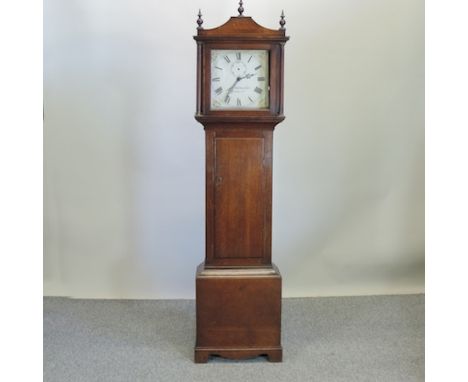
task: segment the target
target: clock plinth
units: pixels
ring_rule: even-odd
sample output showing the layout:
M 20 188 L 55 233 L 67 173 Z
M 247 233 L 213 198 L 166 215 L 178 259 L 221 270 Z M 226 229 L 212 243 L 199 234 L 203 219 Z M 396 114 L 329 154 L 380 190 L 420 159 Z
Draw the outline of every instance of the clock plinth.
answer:
M 206 143 L 206 260 L 198 267 L 196 277 L 196 330 L 195 363 L 207 362 L 211 354 L 236 360 L 266 355 L 270 362 L 280 362 L 282 358 L 281 335 L 281 295 L 282 279 L 277 267 L 271 261 L 272 201 L 272 164 L 273 132 L 276 125 L 284 120 L 283 109 L 283 81 L 284 45 L 288 38 L 282 25 L 278 30 L 264 28 L 242 13 L 215 29 L 202 29 L 202 19 L 198 20 L 197 47 L 197 106 L 195 118 L 204 126 Z
M 276 266 L 252 268 L 236 268 L 218 269 L 206 268 L 203 263 L 197 268 L 196 281 L 197 321 L 197 332 L 195 352 L 195 363 L 202 363 L 207 362 L 210 356 L 219 356 L 232 359 L 245 359 L 264 355 L 272 362 L 280 362 L 282 358 L 281 333 L 281 276 Z

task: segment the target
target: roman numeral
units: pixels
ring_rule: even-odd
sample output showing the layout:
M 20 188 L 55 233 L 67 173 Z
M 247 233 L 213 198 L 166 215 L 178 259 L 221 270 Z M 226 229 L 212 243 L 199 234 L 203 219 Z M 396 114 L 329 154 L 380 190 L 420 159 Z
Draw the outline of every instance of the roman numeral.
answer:
M 218 96 L 219 95 L 222 93 L 223 89 L 224 88 L 220 87 L 216 89 L 215 92 Z
M 249 56 L 251 57 L 248 59 L 248 62 L 250 62 L 250 60 L 251 60 L 253 56 Z
M 225 98 L 225 103 L 228 104 L 229 104 L 231 99 L 229 95 L 228 94 Z
M 258 70 L 260 68 L 261 68 L 262 65 L 260 65 L 256 67 L 253 69 Z
M 224 69 L 217 66 L 214 67 L 219 70 L 223 70 Z
M 211 79 L 213 80 L 211 81 L 215 82 L 219 82 L 220 81 L 220 77 L 216 77 Z
M 258 77 L 257 80 L 260 81 L 265 81 L 265 77 Z
M 224 60 L 225 59 L 227 63 L 230 63 L 231 61 L 228 56 L 224 56 Z
M 254 102 L 250 96 L 248 98 L 253 104 Z
M 241 52 L 237 52 L 236 55 L 237 60 L 241 60 Z
M 257 86 L 254 90 L 256 93 L 261 94 L 262 93 L 262 89 L 258 87 Z
M 238 97 L 237 99 L 237 106 L 243 106 L 241 105 L 241 101 Z

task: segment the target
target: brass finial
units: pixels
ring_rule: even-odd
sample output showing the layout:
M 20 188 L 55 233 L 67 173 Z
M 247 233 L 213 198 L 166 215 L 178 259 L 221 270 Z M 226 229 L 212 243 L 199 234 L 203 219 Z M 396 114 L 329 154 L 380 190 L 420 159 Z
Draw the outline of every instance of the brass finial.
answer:
M 239 6 L 238 10 L 240 18 L 242 16 L 243 16 L 244 9 L 243 6 L 243 1 L 241 0 L 239 2 Z
M 202 26 L 203 22 L 201 10 L 200 8 L 199 10 L 197 22 L 198 25 L 197 30 L 200 30 L 204 28 Z
M 286 24 L 284 12 L 284 11 L 283 9 L 281 14 L 279 23 L 281 27 L 279 28 L 283 30 L 285 29 L 284 25 Z

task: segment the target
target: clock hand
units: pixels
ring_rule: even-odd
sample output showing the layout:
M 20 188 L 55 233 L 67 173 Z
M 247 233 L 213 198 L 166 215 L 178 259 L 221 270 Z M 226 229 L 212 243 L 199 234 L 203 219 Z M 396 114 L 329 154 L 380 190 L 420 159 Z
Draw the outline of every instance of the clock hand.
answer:
M 256 74 L 251 73 L 253 74 L 247 74 L 244 76 L 239 79 L 242 79 L 247 78 L 248 79 L 254 76 Z
M 242 77 L 238 77 L 237 82 L 241 80 L 246 78 L 247 79 L 248 79 L 254 76 L 256 74 L 247 74 Z
M 232 90 L 235 86 L 241 79 L 239 76 L 238 79 L 237 77 L 234 83 L 228 90 L 228 92 L 232 91 Z
M 237 78 L 233 85 L 227 90 L 226 96 L 227 98 L 232 91 L 238 82 L 245 78 L 249 79 L 250 78 L 254 76 L 256 74 L 246 74 L 245 76 L 241 77 L 237 77 Z
M 231 87 L 229 88 L 228 89 L 226 93 L 225 99 L 228 99 L 230 94 L 233 90 L 237 84 L 239 82 L 243 79 L 247 78 L 248 79 L 254 76 L 255 74 L 251 73 L 253 74 L 247 74 L 242 77 L 237 77 L 235 81 Z
M 240 77 L 238 77 L 234 83 L 230 88 L 228 88 L 226 95 L 225 99 L 226 98 L 227 98 L 232 91 L 236 85 L 242 78 Z

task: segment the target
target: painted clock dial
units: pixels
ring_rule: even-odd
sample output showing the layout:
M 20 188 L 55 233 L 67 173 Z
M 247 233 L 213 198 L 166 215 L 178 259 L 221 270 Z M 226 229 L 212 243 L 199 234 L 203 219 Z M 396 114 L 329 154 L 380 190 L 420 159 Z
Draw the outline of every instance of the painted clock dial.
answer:
M 236 109 L 267 109 L 269 106 L 269 57 L 268 50 L 213 50 L 211 52 L 211 110 Z

